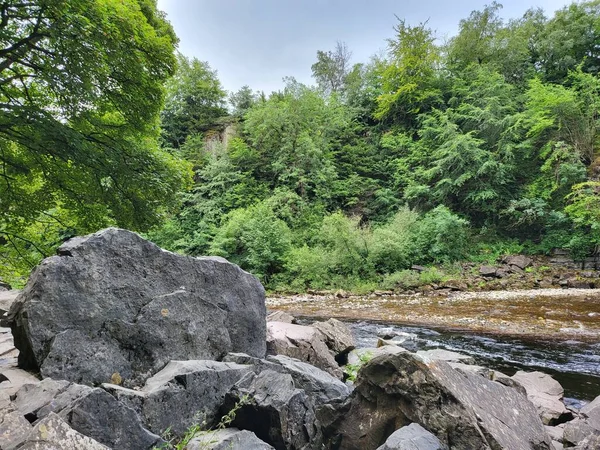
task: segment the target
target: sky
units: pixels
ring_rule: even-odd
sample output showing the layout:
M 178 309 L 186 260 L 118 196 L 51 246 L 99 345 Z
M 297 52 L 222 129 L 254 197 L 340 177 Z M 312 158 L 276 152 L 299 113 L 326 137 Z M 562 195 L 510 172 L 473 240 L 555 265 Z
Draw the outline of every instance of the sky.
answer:
M 394 37 L 394 27 L 398 22 L 397 17 L 414 26 L 426 20 L 438 39 L 443 40 L 457 34 L 459 20 L 468 17 L 471 11 L 481 9 L 492 0 L 296 0 L 158 0 L 158 8 L 165 12 L 180 40 L 179 51 L 188 57 L 194 57 L 207 62 L 214 69 L 226 90 L 233 92 L 245 85 L 268 94 L 283 87 L 283 77 L 292 76 L 302 83 L 312 84 L 311 66 L 316 60 L 317 50 L 333 50 L 337 41 L 345 42 L 352 53 L 352 63 L 367 62 L 371 56 L 386 49 L 386 39 Z M 501 15 L 504 19 L 521 17 L 531 7 L 542 7 L 548 16 L 571 2 L 567 0 L 504 0 Z

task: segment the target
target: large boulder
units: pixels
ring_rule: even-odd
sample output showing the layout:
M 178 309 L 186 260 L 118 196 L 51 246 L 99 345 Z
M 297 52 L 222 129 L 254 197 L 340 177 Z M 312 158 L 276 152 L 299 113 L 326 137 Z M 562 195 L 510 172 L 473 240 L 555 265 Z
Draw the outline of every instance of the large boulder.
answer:
M 13 404 L 20 414 L 35 424 L 53 414 L 57 414 L 74 430 L 97 441 L 110 448 L 126 450 L 137 450 L 150 449 L 163 442 L 161 438 L 145 429 L 136 411 L 119 401 L 102 389 L 68 382 L 64 380 L 58 381 L 50 379 L 46 379 L 36 385 L 25 385 L 16 393 Z
M 223 411 L 227 412 L 236 409 L 235 417 L 231 425 L 238 428 L 254 432 L 258 438 L 266 442 L 279 450 L 309 450 L 321 448 L 321 436 L 319 423 L 316 418 L 314 402 L 304 390 L 296 388 L 292 375 L 277 372 L 267 369 L 256 375 L 252 375 L 240 381 L 230 392 L 227 396 Z
M 312 326 L 322 333 L 324 337 L 326 345 L 333 353 L 338 362 L 342 361 L 345 362 L 348 353 L 355 348 L 355 342 L 350 330 L 344 323 L 336 319 L 332 318 L 326 321 L 321 321 L 313 323 Z
M 267 350 L 270 355 L 284 355 L 304 361 L 330 373 L 338 378 L 342 378 L 342 372 L 334 357 L 330 352 L 325 342 L 325 339 L 322 333 L 314 327 L 291 324 L 282 322 L 269 322 L 267 325 Z
M 527 397 L 538 409 L 540 417 L 545 425 L 554 425 L 565 422 L 573 418 L 572 413 L 567 409 L 562 400 L 564 394 L 564 390 L 560 384 L 549 375 L 541 372 L 530 372 L 518 371 L 512 378 L 524 387 L 527 393 Z
M 384 443 L 392 431 L 414 422 L 435 434 L 443 445 L 454 450 L 491 449 L 520 450 L 552 450 L 553 446 L 537 414 L 536 408 L 519 391 L 470 372 L 456 370 L 443 360 L 426 362 L 413 354 L 406 352 L 379 356 L 366 364 L 360 371 L 347 413 L 343 415 L 334 428 L 337 432 L 327 431 L 327 437 L 330 442 L 337 441 L 341 450 L 353 450 L 375 448 Z
M 160 372 L 148 380 L 142 390 L 134 390 L 104 383 L 103 387 L 138 413 L 147 429 L 155 433 L 161 435 L 168 430 L 175 437 L 181 438 L 193 425 L 202 425 L 206 428 L 213 427 L 220 417 L 218 414 L 227 393 L 238 381 L 247 375 L 254 372 L 252 366 L 236 364 L 231 362 L 201 361 L 172 361 Z
M 134 233 L 125 230 L 110 228 L 91 235 L 70 240 L 60 247 L 56 256 L 45 259 L 33 272 L 27 286 L 11 308 L 9 316 L 21 367 L 40 371 L 42 376 L 95 385 L 118 379 L 126 386 L 142 385 L 148 378 L 166 366 L 170 360 L 219 359 L 229 352 L 236 351 L 260 357 L 266 354 L 264 289 L 256 278 L 221 258 L 190 258 L 165 251 Z
M 411 424 L 403 427 L 393 433 L 378 450 L 445 450 L 438 438 L 415 422 Z

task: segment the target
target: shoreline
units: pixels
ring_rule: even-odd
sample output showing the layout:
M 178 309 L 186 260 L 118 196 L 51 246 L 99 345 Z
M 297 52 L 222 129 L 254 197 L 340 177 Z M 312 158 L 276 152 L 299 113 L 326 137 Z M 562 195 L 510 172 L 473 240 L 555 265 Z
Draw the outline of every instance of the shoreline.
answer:
M 367 321 L 491 335 L 515 337 L 530 340 L 574 340 L 600 344 L 600 289 L 539 289 L 527 290 L 469 292 L 454 292 L 443 295 L 411 294 L 390 295 L 348 296 L 302 294 L 289 296 L 270 295 L 267 299 L 267 307 L 271 310 L 281 310 L 300 318 L 334 318 L 342 320 L 363 320 Z

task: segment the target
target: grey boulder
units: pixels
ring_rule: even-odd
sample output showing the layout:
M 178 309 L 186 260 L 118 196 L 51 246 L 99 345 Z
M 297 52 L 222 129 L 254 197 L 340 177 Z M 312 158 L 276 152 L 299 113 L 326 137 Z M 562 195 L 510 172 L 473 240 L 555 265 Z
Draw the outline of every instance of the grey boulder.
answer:
M 564 394 L 564 390 L 560 384 L 549 375 L 541 372 L 530 372 L 518 371 L 512 378 L 524 387 L 527 393 L 528 399 L 537 407 L 540 417 L 545 425 L 554 425 L 565 422 L 573 418 L 572 413 L 567 409 L 562 400 Z
M 255 434 L 249 431 L 232 428 L 228 428 L 204 433 L 199 436 L 192 439 L 187 445 L 186 450 L 272 450 L 273 447 L 257 438 Z
M 391 434 L 384 444 L 376 450 L 446 450 L 436 436 L 426 430 L 417 423 L 413 423 L 403 427 Z
M 8 317 L 19 353 L 19 365 L 25 369 L 39 370 L 43 376 L 97 386 L 118 378 L 127 386 L 141 385 L 151 376 L 166 366 L 170 360 L 219 359 L 232 350 L 260 357 L 266 354 L 264 289 L 256 278 L 221 258 L 190 258 L 165 251 L 134 233 L 120 229 L 110 228 L 88 236 L 72 239 L 61 246 L 56 256 L 45 259 L 33 272 L 25 289 L 12 306 Z
M 146 427 L 154 433 L 163 434 L 168 428 L 174 437 L 181 438 L 192 425 L 203 425 L 206 429 L 216 424 L 220 418 L 218 414 L 227 393 L 238 381 L 254 371 L 251 366 L 237 364 L 230 362 L 202 361 L 171 361 L 163 370 L 148 380 L 142 390 L 131 390 L 108 384 L 102 386 L 121 401 L 128 405 L 138 413 Z
M 438 437 L 444 446 L 457 450 L 487 449 L 526 450 L 553 450 L 552 442 L 538 416 L 536 408 L 518 391 L 470 372 L 456 370 L 443 360 L 426 362 L 409 352 L 380 356 L 366 363 L 359 373 L 348 411 L 336 424 L 337 434 L 328 432 L 329 441 L 338 440 L 340 449 L 351 450 L 376 447 L 383 444 L 393 430 L 414 422 L 418 423 Z
M 315 322 L 311 325 L 318 330 L 324 337 L 326 345 L 334 355 L 337 361 L 344 358 L 349 352 L 355 348 L 355 342 L 350 330 L 345 324 L 337 319 L 331 318 L 330 320 Z

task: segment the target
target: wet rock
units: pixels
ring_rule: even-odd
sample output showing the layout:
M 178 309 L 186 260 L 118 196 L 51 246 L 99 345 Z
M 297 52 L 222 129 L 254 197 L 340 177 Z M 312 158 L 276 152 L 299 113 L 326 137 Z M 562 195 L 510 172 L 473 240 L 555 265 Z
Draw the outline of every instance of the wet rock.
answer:
M 384 444 L 376 450 L 445 450 L 438 438 L 434 435 L 426 430 L 417 423 L 413 423 L 403 427 L 391 434 Z
M 40 370 L 43 377 L 51 377 L 93 385 L 109 382 L 116 373 L 126 386 L 139 385 L 174 359 L 218 359 L 231 351 L 239 351 L 261 357 L 265 354 L 265 315 L 264 290 L 256 278 L 221 258 L 190 258 L 167 252 L 129 231 L 111 228 L 91 235 L 70 240 L 59 248 L 59 255 L 44 260 L 34 271 L 25 290 L 13 305 L 9 315 L 16 346 L 20 350 L 19 365 L 25 369 Z
M 322 333 L 313 327 L 282 323 L 283 322 L 269 322 L 267 325 L 267 350 L 270 355 L 286 355 L 307 362 L 328 372 L 338 378 L 341 378 L 342 372 L 333 356 L 325 343 Z
M 496 276 L 496 267 L 492 266 L 481 266 L 479 269 L 479 274 L 484 277 L 488 278 L 492 278 Z
M 292 324 L 296 322 L 295 318 L 289 314 L 283 311 L 275 311 L 269 314 L 268 314 L 266 318 L 267 322 L 281 322 L 285 323 Z
M 391 430 L 416 422 L 437 436 L 444 446 L 457 450 L 466 450 L 490 448 L 512 450 L 549 450 L 553 448 L 550 437 L 546 433 L 535 408 L 526 398 L 517 391 L 474 374 L 457 371 L 443 361 L 425 362 L 415 355 L 407 352 L 393 355 L 384 355 L 372 360 L 362 368 L 352 394 L 349 410 L 337 424 L 338 435 L 328 434 L 329 443 L 337 439 L 341 449 L 351 450 L 376 447 L 383 444 Z
M 316 322 L 311 325 L 323 334 L 327 347 L 332 351 L 336 358 L 338 360 L 346 355 L 355 348 L 355 342 L 349 328 L 341 321 L 332 318 L 324 322 Z
M 240 381 L 227 396 L 223 411 L 230 411 L 237 403 L 238 407 L 232 426 L 254 432 L 258 438 L 266 442 L 279 450 L 288 449 L 302 449 L 307 450 L 320 448 L 322 439 L 312 400 L 304 391 L 295 387 L 292 376 L 269 370 L 265 370 L 257 375 L 250 376 Z
M 186 446 L 186 450 L 269 450 L 274 448 L 263 441 L 262 441 L 252 432 L 245 430 L 241 430 L 234 428 L 228 428 L 226 429 L 209 432 L 193 439 Z
M 61 417 L 51 412 L 47 417 L 38 422 L 19 449 L 26 450 L 53 450 L 57 449 L 66 450 L 111 450 L 93 439 L 75 431 Z
M 564 394 L 564 390 L 560 384 L 549 375 L 541 372 L 530 372 L 518 371 L 512 378 L 523 386 L 526 390 L 528 399 L 535 405 L 542 421 L 546 425 L 556 425 L 567 421 L 573 418 L 572 413 L 567 409 L 562 400 Z

